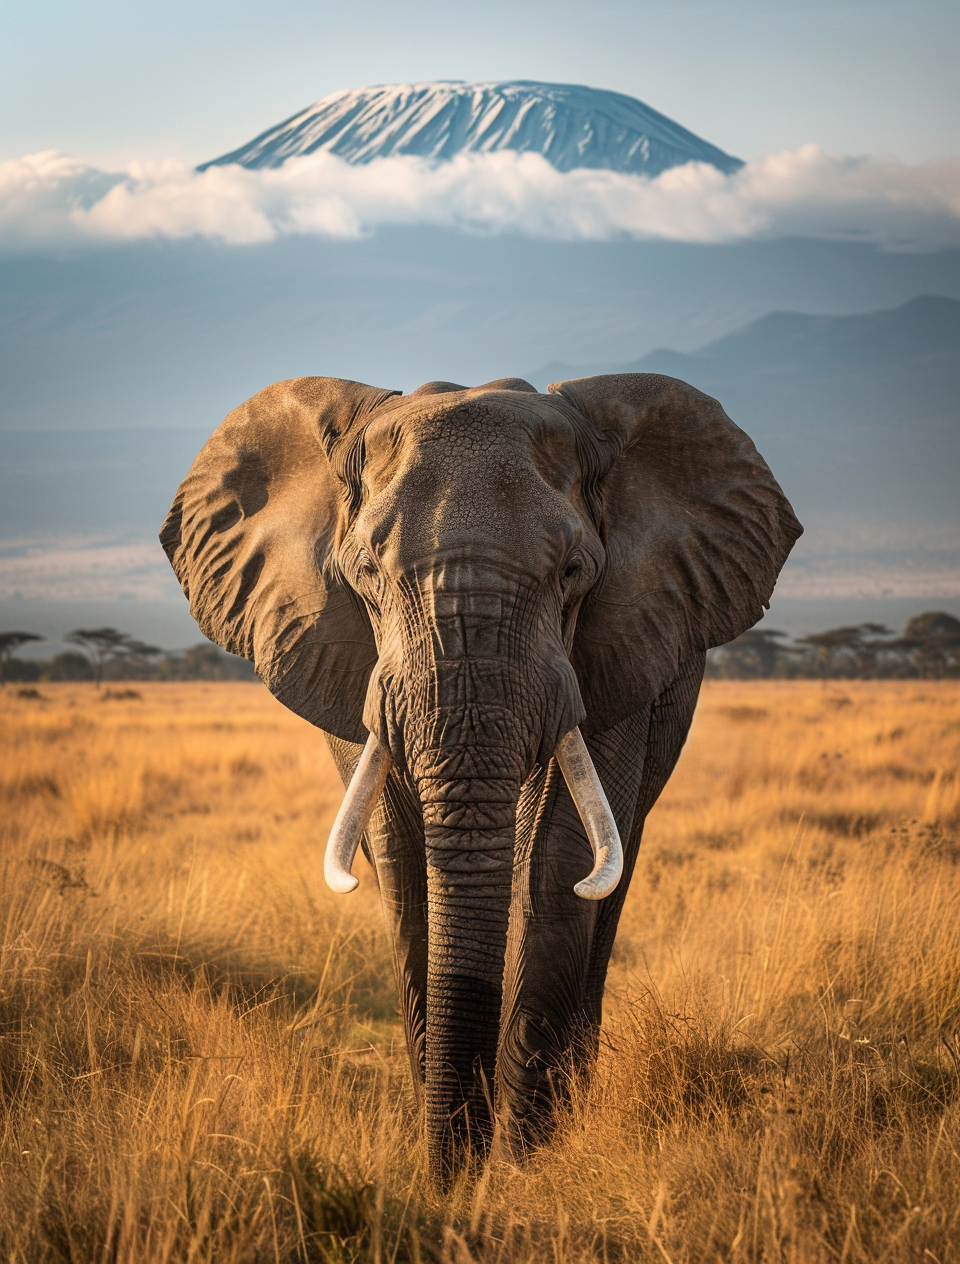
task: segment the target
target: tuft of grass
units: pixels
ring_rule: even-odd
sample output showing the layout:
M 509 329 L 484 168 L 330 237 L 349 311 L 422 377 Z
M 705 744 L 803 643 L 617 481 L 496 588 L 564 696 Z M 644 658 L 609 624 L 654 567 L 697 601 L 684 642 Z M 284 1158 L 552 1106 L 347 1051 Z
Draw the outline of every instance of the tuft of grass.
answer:
M 321 884 L 322 845 L 342 790 L 321 737 L 253 684 L 144 684 L 135 706 L 102 706 L 92 686 L 50 685 L 43 700 L 0 694 L 0 730 L 6 755 L 0 776 L 0 1253 L 13 1264 L 95 1261 L 137 1264 L 433 1261 L 442 1264 L 608 1261 L 945 1261 L 960 1258 L 960 694 L 956 684 L 773 682 L 712 682 L 705 689 L 686 751 L 649 824 L 615 951 L 600 1058 L 590 1083 L 571 1081 L 571 1104 L 553 1140 L 521 1167 L 500 1154 L 477 1179 L 440 1196 L 428 1182 L 396 1005 L 391 960 L 370 875 L 350 899 L 333 897 Z

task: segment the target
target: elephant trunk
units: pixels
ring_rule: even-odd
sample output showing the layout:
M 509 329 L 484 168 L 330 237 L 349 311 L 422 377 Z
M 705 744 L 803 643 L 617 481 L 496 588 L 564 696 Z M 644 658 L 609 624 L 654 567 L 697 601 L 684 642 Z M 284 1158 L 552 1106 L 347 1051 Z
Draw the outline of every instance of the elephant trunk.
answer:
M 501 741 L 451 745 L 418 761 L 415 776 L 422 805 L 426 842 L 428 947 L 426 1037 L 426 1128 L 431 1168 L 441 1184 L 450 1180 L 470 1156 L 482 1161 L 489 1151 L 494 1132 L 498 1048 L 503 1006 L 504 972 L 513 882 L 517 806 L 523 781 L 530 771 L 529 742 L 510 742 L 510 727 L 487 714 L 487 720 Z M 594 870 L 575 888 L 584 899 L 600 899 L 616 886 L 622 869 L 622 853 L 616 825 L 579 730 L 574 727 L 557 744 L 557 758 L 595 851 Z M 461 725 L 449 722 L 442 729 L 457 731 Z
M 410 726 L 410 768 L 422 806 L 427 863 L 426 1124 L 429 1160 L 435 1179 L 446 1184 L 472 1155 L 481 1160 L 489 1151 L 494 1129 L 496 1064 L 513 872 L 517 801 L 531 756 L 529 734 L 521 734 L 518 719 L 504 707 L 509 682 L 504 673 L 490 671 L 467 703 L 444 697 L 444 705 Z M 445 674 L 449 684 L 469 671 L 465 664 L 449 665 Z
M 426 1073 L 426 1128 L 430 1161 L 435 1177 L 443 1184 L 456 1174 L 469 1153 L 481 1159 L 488 1153 L 493 1134 L 496 1061 L 503 992 L 503 981 L 512 881 L 516 804 L 521 783 L 477 781 L 459 783 L 457 803 L 424 801 L 427 853 L 428 939 Z

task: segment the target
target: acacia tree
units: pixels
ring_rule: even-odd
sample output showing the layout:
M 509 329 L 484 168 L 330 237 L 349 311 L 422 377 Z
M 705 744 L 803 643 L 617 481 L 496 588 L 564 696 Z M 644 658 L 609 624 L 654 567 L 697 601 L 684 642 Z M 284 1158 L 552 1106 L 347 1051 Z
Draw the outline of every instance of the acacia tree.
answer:
M 777 642 L 786 638 L 787 634 L 779 630 L 754 628 L 747 631 L 717 651 L 717 664 L 721 675 L 730 674 L 734 679 L 751 678 L 768 678 L 776 676 L 780 662 L 788 659 L 792 650 Z
M 0 632 L 0 683 L 5 684 L 8 677 L 10 660 L 17 649 L 24 644 L 43 640 L 44 638 L 38 634 L 19 631 L 11 631 L 7 632 Z
M 893 643 L 879 638 L 892 636 L 892 630 L 882 624 L 866 622 L 861 624 L 833 629 L 799 638 L 797 644 L 810 647 L 816 651 L 822 675 L 829 675 L 835 672 L 844 676 L 868 676 L 873 672 L 878 652 L 890 647 Z
M 76 629 L 64 638 L 67 642 L 78 645 L 87 655 L 93 667 L 96 687 L 101 688 L 105 666 L 119 659 L 132 657 L 149 658 L 164 652 L 158 647 L 152 646 L 114 628 L 105 627 L 96 629 Z
M 932 611 L 913 617 L 906 625 L 903 635 L 895 644 L 898 649 L 906 652 L 921 677 L 938 678 L 960 674 L 960 620 L 946 612 Z

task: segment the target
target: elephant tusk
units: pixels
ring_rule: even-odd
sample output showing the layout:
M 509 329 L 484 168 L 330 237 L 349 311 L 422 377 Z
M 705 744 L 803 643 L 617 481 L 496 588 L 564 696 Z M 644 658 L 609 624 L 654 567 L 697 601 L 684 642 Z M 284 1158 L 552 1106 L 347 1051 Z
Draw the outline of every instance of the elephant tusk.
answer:
M 327 842 L 324 860 L 324 878 L 329 887 L 337 893 L 347 893 L 358 887 L 358 879 L 352 875 L 351 868 L 365 829 L 383 790 L 391 765 L 391 756 L 372 733 L 368 738 L 355 771 L 347 788 Z
M 573 887 L 577 895 L 587 900 L 600 900 L 612 892 L 619 882 L 623 867 L 623 851 L 618 829 L 600 780 L 579 729 L 575 727 L 563 737 L 556 747 L 555 756 L 594 852 L 594 867 L 590 874 Z

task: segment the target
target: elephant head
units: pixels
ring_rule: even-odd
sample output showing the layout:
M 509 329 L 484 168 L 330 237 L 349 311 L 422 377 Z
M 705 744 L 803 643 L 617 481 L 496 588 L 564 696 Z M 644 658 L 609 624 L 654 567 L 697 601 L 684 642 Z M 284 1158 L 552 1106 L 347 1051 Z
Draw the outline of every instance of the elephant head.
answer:
M 657 375 L 610 375 L 554 384 L 546 395 L 513 378 L 470 389 L 435 381 L 406 396 L 339 379 L 303 378 L 272 385 L 231 414 L 206 444 L 179 490 L 160 537 L 204 633 L 221 647 L 248 658 L 279 700 L 329 735 L 336 750 L 353 749 L 352 779 L 328 849 L 326 873 L 335 889 L 350 890 L 352 856 L 386 782 L 390 811 L 378 821 L 373 857 L 383 882 L 392 862 L 406 867 L 393 887 L 400 976 L 415 1072 L 424 1079 L 428 1144 L 435 1172 L 448 1177 L 470 1151 L 486 1153 L 500 1101 L 521 1119 L 534 1098 L 545 1101 L 550 1073 L 582 1025 L 588 976 L 601 981 L 619 906 L 610 894 L 619 875 L 617 812 L 631 867 L 646 786 L 663 784 L 643 769 L 657 706 L 685 671 L 693 671 L 695 699 L 705 650 L 734 638 L 758 620 L 800 527 L 761 456 L 715 401 L 680 381 Z M 609 808 L 589 750 L 612 778 L 634 787 Z

